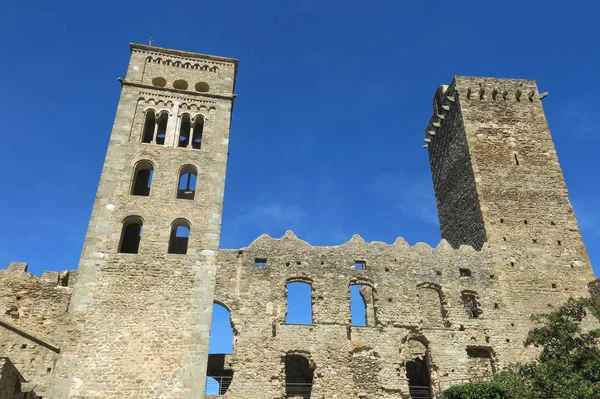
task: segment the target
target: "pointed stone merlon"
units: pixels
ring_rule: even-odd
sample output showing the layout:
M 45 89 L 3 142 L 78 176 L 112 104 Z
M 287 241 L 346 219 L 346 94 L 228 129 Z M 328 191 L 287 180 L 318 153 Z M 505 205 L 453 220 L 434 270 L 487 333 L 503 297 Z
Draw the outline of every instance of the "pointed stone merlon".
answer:
M 25 262 L 11 262 L 8 267 L 8 272 L 11 273 L 23 273 L 27 272 L 28 266 L 29 265 Z
M 430 143 L 434 137 L 439 133 L 439 130 L 443 125 L 449 116 L 452 115 L 452 109 L 457 98 L 452 85 L 442 85 L 437 88 L 432 104 L 433 114 L 426 129 L 426 135 L 425 142 Z M 422 148 L 428 148 L 431 147 L 427 144 Z

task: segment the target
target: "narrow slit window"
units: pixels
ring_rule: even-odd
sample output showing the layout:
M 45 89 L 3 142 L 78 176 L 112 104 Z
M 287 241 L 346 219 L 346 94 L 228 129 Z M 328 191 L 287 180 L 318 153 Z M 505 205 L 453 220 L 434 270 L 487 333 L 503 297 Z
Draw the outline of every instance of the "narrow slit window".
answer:
M 181 124 L 180 128 L 179 137 L 178 147 L 182 147 L 184 148 L 190 146 L 191 134 L 191 126 L 190 117 L 188 114 L 184 114 L 181 119 Z
M 200 149 L 201 147 L 203 138 L 204 120 L 201 116 L 197 116 L 193 126 L 192 141 L 192 148 L 196 149 Z
M 514 154 L 515 164 L 518 165 L 519 165 L 519 161 L 518 156 L 517 154 Z
M 468 291 L 462 291 L 461 296 L 462 302 L 465 309 L 469 318 L 479 318 L 483 312 L 482 311 L 479 303 L 479 299 L 477 293 Z
M 164 113 L 161 113 L 158 119 L 157 129 L 156 140 L 156 144 L 160 145 L 164 145 L 165 143 L 166 136 L 166 132 L 168 120 L 168 115 L 166 112 L 162 112 Z
M 145 121 L 144 125 L 142 138 L 142 142 L 146 143 L 150 143 L 153 141 L 156 124 L 156 116 L 154 110 L 148 110 L 146 113 Z
M 134 254 L 138 253 L 140 241 L 141 239 L 143 222 L 141 218 L 137 216 L 131 216 L 126 218 L 123 223 L 121 237 L 119 247 L 119 253 L 130 253 Z
M 197 180 L 197 169 L 190 165 L 186 165 L 180 170 L 178 186 L 176 198 L 180 199 L 193 200 L 195 197 L 196 186 Z
M 182 220 L 177 220 L 172 224 L 170 238 L 169 242 L 168 253 L 173 254 L 186 254 L 187 252 L 190 232 L 190 225 L 188 221 Z
M 131 195 L 142 196 L 149 196 L 152 181 L 153 173 L 153 166 L 150 162 L 146 161 L 138 162 L 134 171 L 134 176 L 133 183 L 131 189 Z

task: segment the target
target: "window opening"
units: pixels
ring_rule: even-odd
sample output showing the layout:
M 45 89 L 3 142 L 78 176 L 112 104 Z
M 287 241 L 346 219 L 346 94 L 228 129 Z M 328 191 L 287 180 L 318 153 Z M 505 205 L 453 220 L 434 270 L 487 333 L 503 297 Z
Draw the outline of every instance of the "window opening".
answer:
M 156 140 L 156 144 L 160 145 L 164 145 L 166 136 L 166 132 L 168 120 L 168 115 L 165 111 L 159 116 L 158 120 L 157 131 Z
M 154 110 L 148 110 L 146 113 L 142 139 L 142 142 L 146 143 L 150 143 L 153 141 L 156 124 L 156 116 Z
M 153 173 L 153 166 L 150 162 L 142 161 L 137 164 L 134 173 L 134 179 L 130 195 L 143 196 L 149 196 L 152 181 Z
M 287 282 L 286 289 L 287 287 L 287 303 L 286 324 L 313 324 L 312 313 L 312 285 L 307 282 L 297 281 Z
M 255 258 L 254 265 L 260 267 L 266 267 L 267 265 L 267 258 Z
M 178 147 L 190 147 L 190 138 L 191 128 L 190 115 L 184 114 L 181 119 L 181 123 L 179 137 Z
M 470 292 L 462 291 L 461 296 L 463 305 L 467 313 L 469 318 L 479 318 L 482 313 L 477 294 L 474 292 Z
M 138 253 L 141 238 L 143 222 L 141 218 L 137 216 L 132 216 L 124 219 L 122 230 L 120 243 L 119 250 L 120 253 Z
M 366 267 L 366 261 L 362 260 L 356 260 L 354 265 L 356 270 L 364 270 Z
M 471 270 L 467 268 L 459 268 L 459 273 L 460 277 L 472 277 Z
M 519 160 L 517 155 L 515 152 L 514 157 L 516 166 L 517 165 L 519 165 Z
M 169 242 L 168 253 L 173 254 L 185 254 L 187 253 L 190 230 L 190 226 L 188 222 L 184 220 L 177 220 L 172 224 L 170 238 Z
M 448 320 L 448 314 L 445 306 L 446 304 L 446 298 L 440 286 L 430 283 L 422 283 L 418 288 L 419 303 L 424 327 L 450 327 L 450 323 Z
M 234 337 L 234 331 L 231 319 L 230 313 L 227 308 L 217 303 L 214 303 L 211 323 L 209 351 L 207 369 L 207 375 L 205 391 L 205 395 L 209 396 L 212 395 L 216 396 L 226 394 L 232 381 L 234 375 L 233 371 L 229 366 L 230 362 L 227 356 L 234 353 L 233 345 Z
M 307 399 L 311 398 L 311 394 L 314 374 L 314 369 L 310 366 L 309 361 L 305 356 L 294 354 L 289 354 L 285 356 L 285 374 L 286 378 L 285 382 L 286 398 L 299 398 Z
M 196 186 L 197 180 L 197 172 L 196 168 L 190 165 L 187 165 L 182 168 L 180 172 L 178 188 L 176 198 L 180 199 L 193 200 L 195 197 Z
M 351 324 L 353 326 L 375 326 L 374 299 L 373 289 L 371 286 L 364 284 L 350 284 L 350 302 Z
M 476 378 L 483 378 L 492 376 L 496 371 L 494 359 L 490 348 L 474 347 L 467 347 L 466 350 L 468 358 L 467 368 L 468 366 L 468 374 L 473 376 Z
M 200 149 L 201 148 L 203 132 L 204 122 L 203 118 L 201 116 L 197 116 L 193 127 L 192 140 L 192 148 L 196 149 Z
M 430 387 L 431 383 L 429 367 L 428 352 L 427 347 L 422 343 L 413 339 L 414 340 L 409 340 L 405 346 L 406 350 L 405 356 L 407 358 L 405 367 L 406 373 L 406 377 L 408 381 L 410 398 L 415 399 L 431 399 L 431 391 Z

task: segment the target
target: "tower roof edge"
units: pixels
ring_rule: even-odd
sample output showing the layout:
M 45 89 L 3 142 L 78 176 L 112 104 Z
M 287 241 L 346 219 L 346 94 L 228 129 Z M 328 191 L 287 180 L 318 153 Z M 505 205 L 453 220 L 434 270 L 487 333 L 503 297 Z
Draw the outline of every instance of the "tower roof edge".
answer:
M 183 57 L 195 59 L 201 58 L 202 59 L 206 59 L 223 62 L 228 62 L 233 63 L 237 69 L 238 59 L 229 57 L 218 56 L 192 52 L 178 50 L 159 47 L 134 43 L 130 43 L 130 52 L 133 52 L 134 50 L 151 51 Z

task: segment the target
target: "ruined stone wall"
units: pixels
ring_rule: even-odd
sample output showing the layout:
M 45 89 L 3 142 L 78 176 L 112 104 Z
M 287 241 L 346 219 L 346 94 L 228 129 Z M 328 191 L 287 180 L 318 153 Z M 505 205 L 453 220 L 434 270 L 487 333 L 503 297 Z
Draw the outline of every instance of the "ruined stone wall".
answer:
M 98 190 L 79 266 L 78 281 L 73 293 L 65 334 L 72 343 L 61 355 L 49 397 L 54 398 L 88 398 L 100 396 L 126 398 L 203 398 L 215 268 L 214 257 L 218 247 L 235 73 L 236 60 L 136 45 L 131 45 L 131 59 L 123 87 Z M 184 112 L 204 120 L 201 149 L 178 147 L 179 128 Z M 168 118 L 164 144 L 142 142 L 145 116 L 151 110 Z M 121 253 L 122 231 L 129 216 L 143 223 L 138 253 Z M 149 195 L 131 195 L 136 166 L 142 161 L 153 166 L 153 174 Z M 181 220 L 190 226 L 187 252 L 183 254 L 167 253 L 173 226 Z M 197 170 L 197 183 L 193 199 L 177 198 L 180 172 L 185 166 Z M 166 57 L 219 67 L 217 72 L 173 66 L 154 61 Z M 208 91 L 196 90 L 195 82 L 210 82 Z
M 460 379 L 487 374 L 511 362 L 532 359 L 536 351 L 522 346 L 531 325 L 528 317 L 532 311 L 546 311 L 548 303 L 560 303 L 570 295 L 587 295 L 585 285 L 576 292 L 553 289 L 547 281 L 540 286 L 530 279 L 523 280 L 530 290 L 513 290 L 502 283 L 512 271 L 496 264 L 496 259 L 505 255 L 501 252 L 495 253 L 485 246 L 481 252 L 466 246 L 456 250 L 444 241 L 435 250 L 424 243 L 411 247 L 400 239 L 392 245 L 365 242 L 357 236 L 347 243 L 337 247 L 313 247 L 288 232 L 281 240 L 262 236 L 243 250 L 219 250 L 215 300 L 229 309 L 235 333 L 235 352 L 231 357 L 233 380 L 228 390 L 231 398 L 280 397 L 285 388 L 283 359 L 286 354 L 299 353 L 308 357 L 315 368 L 313 397 L 355 397 L 363 392 L 369 398 L 395 398 L 409 393 L 405 364 L 413 352 L 403 349 L 413 342 L 422 342 L 428 349 L 433 392 L 438 393 Z M 306 281 L 312 284 L 313 325 L 286 325 L 286 285 L 287 281 Z M 374 295 L 374 323 L 365 327 L 350 326 L 349 284 L 362 283 L 372 287 Z M 464 292 L 476 294 L 481 313 L 478 318 L 470 318 L 462 298 Z M 353 266 L 357 260 L 366 261 L 365 270 L 358 270 Z M 255 259 L 267 260 L 267 266 L 255 266 Z M 478 356 L 478 351 L 490 354 L 489 358 Z
M 0 270 L 0 308 L 3 312 L 0 316 L 0 356 L 9 357 L 11 361 L 23 376 L 24 380 L 35 383 L 38 392 L 42 392 L 48 387 L 53 369 L 64 338 L 60 333 L 71 295 L 72 289 L 68 286 L 70 275 L 66 273 L 46 272 L 41 276 L 33 276 L 27 272 L 27 263 L 11 263 L 7 269 Z

